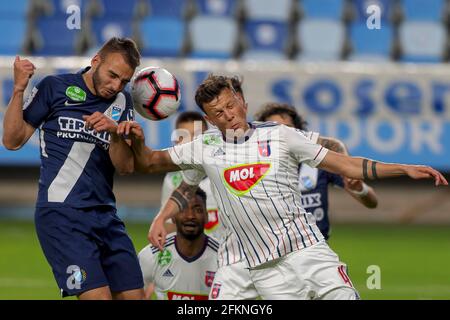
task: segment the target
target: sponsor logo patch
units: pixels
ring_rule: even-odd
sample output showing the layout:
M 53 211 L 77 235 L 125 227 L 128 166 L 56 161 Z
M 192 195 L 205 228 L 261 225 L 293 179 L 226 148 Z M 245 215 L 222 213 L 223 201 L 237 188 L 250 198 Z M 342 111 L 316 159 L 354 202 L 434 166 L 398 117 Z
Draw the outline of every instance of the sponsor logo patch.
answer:
M 253 164 L 248 164 L 235 166 L 224 170 L 223 175 L 224 182 L 229 191 L 236 195 L 241 196 L 249 191 L 256 185 L 261 181 L 268 172 L 271 166 L 271 163 L 255 163 Z

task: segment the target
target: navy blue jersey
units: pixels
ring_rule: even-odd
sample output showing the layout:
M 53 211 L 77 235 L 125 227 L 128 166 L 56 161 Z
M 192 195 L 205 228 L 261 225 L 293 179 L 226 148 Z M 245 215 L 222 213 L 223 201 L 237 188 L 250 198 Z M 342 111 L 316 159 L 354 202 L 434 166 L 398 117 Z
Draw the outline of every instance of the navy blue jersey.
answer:
M 126 92 L 121 92 L 111 99 L 106 99 L 93 95 L 87 87 L 80 72 L 75 74 L 65 74 L 45 77 L 32 91 L 24 105 L 24 120 L 40 131 L 40 150 L 41 166 L 37 207 L 52 207 L 69 206 L 75 208 L 84 208 L 96 206 L 115 206 L 115 198 L 112 191 L 113 183 L 114 168 L 108 153 L 109 147 L 109 133 L 100 133 L 86 128 L 82 116 L 92 114 L 97 111 L 104 113 L 117 122 L 133 119 L 133 109 L 130 95 Z
M 341 176 L 322 170 L 316 168 L 312 168 L 306 165 L 301 165 L 299 168 L 299 184 L 302 197 L 302 207 L 308 212 L 312 213 L 316 220 L 317 225 L 325 238 L 328 239 L 330 232 L 330 225 L 328 213 L 328 185 L 331 184 L 341 187 L 345 187 Z

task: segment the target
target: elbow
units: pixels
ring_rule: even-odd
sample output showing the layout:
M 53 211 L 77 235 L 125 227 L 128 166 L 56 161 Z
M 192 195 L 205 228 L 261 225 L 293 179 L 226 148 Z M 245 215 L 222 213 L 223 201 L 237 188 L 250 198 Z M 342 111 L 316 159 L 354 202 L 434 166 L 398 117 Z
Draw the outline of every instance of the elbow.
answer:
M 22 146 L 21 144 L 17 143 L 14 142 L 9 139 L 6 139 L 3 135 L 2 142 L 3 146 L 8 150 L 13 151 L 19 150 Z

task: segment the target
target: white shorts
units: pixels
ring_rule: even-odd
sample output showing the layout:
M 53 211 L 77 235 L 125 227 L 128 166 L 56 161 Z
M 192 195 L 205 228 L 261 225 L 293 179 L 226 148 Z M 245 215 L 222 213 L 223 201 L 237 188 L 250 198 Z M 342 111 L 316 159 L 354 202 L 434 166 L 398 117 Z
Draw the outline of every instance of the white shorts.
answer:
M 240 262 L 225 266 L 219 268 L 216 272 L 209 296 L 209 300 L 244 300 L 257 299 L 259 296 L 251 279 L 249 270 L 245 262 Z
M 340 262 L 338 257 L 329 247 L 326 242 L 322 241 L 310 247 L 290 253 L 286 256 L 264 264 L 255 268 L 250 269 L 250 275 L 255 287 L 257 291 L 263 299 L 292 299 L 319 299 L 354 300 L 359 299 L 359 295 L 353 285 L 346 273 L 346 265 Z

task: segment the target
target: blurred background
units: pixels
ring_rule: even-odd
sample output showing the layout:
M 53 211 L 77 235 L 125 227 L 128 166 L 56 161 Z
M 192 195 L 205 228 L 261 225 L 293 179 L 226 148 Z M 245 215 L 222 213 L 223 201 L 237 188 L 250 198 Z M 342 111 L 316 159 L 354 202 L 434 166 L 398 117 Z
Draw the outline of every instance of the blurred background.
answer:
M 140 67 L 159 66 L 166 68 L 179 79 L 182 89 L 182 104 L 179 111 L 197 110 L 193 97 L 196 88 L 209 72 L 237 74 L 243 77 L 250 118 L 264 102 L 275 101 L 291 103 L 308 120 L 309 129 L 344 140 L 351 154 L 385 161 L 431 165 L 448 175 L 450 171 L 450 80 L 449 52 L 450 2 L 445 0 L 92 0 L 0 0 L 0 120 L 11 96 L 13 85 L 12 66 L 15 54 L 28 58 L 38 67 L 28 90 L 48 74 L 72 72 L 88 65 L 101 44 L 112 36 L 129 36 L 137 41 L 143 57 Z M 435 188 L 431 181 L 415 181 L 404 179 L 391 179 L 372 183 L 379 197 L 379 206 L 372 210 L 362 207 L 341 190 L 331 188 L 330 215 L 333 230 L 329 244 L 349 266 L 350 275 L 363 299 L 450 299 L 450 188 Z M 36 134 L 20 151 L 11 152 L 0 146 L 0 299 L 59 299 L 59 292 L 35 235 L 33 217 L 39 174 L 39 138 Z M 120 215 L 124 219 L 137 251 L 145 246 L 148 226 L 158 209 L 163 176 L 135 175 L 117 178 L 114 186 Z M 170 136 L 176 116 L 159 122 L 139 119 L 146 131 L 147 143 L 155 149 L 171 146 Z M 370 286 L 373 266 L 379 267 L 381 288 Z

